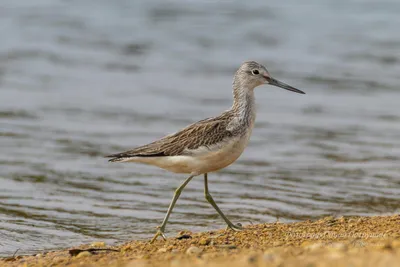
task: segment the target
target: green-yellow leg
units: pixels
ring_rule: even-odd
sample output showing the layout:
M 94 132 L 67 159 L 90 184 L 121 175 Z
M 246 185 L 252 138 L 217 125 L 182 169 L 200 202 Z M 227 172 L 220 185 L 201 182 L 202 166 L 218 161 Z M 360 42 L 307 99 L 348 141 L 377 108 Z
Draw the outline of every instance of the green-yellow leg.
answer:
M 157 232 L 153 238 L 150 242 L 151 243 L 153 243 L 160 235 L 165 241 L 166 239 L 166 237 L 164 233 L 165 229 L 167 223 L 171 213 L 182 191 L 185 187 L 190 181 L 194 176 L 190 176 L 190 177 L 186 179 L 182 185 L 177 188 L 175 192 L 172 200 L 170 204 L 167 212 L 162 223 L 159 227 Z
M 219 214 L 224 220 L 227 224 L 227 229 L 228 227 L 233 230 L 239 231 L 243 229 L 241 225 L 240 224 L 234 225 L 223 213 L 217 205 L 209 192 L 208 187 L 208 180 L 207 173 L 205 173 L 204 176 L 204 191 L 206 200 L 210 203 Z

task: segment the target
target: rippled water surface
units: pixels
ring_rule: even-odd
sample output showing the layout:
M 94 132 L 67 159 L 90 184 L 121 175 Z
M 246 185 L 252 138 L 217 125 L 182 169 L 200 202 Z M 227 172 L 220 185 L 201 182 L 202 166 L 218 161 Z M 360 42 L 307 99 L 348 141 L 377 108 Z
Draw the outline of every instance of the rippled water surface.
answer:
M 187 177 L 140 164 L 109 164 L 102 156 L 144 144 L 203 118 L 216 115 L 231 106 L 231 76 L 242 61 L 252 59 L 264 63 L 275 77 L 307 92 L 300 95 L 266 86 L 256 88 L 258 114 L 250 145 L 240 159 L 233 165 L 209 176 L 211 191 L 218 204 L 234 222 L 253 223 L 309 219 L 327 215 L 372 215 L 398 212 L 400 205 L 400 36 L 398 32 L 400 3 L 393 1 L 284 1 L 182 1 L 62 1 L 44 0 L 31 2 L 4 0 L 0 6 L 0 197 L 0 255 L 10 255 L 18 248 L 22 254 L 100 240 L 111 243 L 125 240 L 150 238 L 163 218 L 174 190 Z M 167 227 L 169 237 L 182 229 L 202 231 L 224 227 L 224 223 L 203 198 L 203 181 L 199 176 L 189 184 L 182 195 Z

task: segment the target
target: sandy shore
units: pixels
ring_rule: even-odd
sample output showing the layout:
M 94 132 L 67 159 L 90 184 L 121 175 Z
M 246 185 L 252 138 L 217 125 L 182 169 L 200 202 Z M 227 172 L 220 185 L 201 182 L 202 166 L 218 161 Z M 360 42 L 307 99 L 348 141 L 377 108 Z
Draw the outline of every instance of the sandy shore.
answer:
M 103 243 L 99 242 L 69 249 L 38 254 L 33 256 L 18 256 L 0 259 L 0 266 L 125 266 L 129 267 L 152 266 L 231 266 L 295 266 L 400 266 L 400 214 L 390 216 L 325 218 L 315 221 L 308 221 L 293 223 L 279 223 L 281 222 L 245 226 L 245 231 L 237 232 L 220 230 L 201 233 L 182 232 L 176 237 L 171 237 L 166 241 L 158 240 L 153 244 L 143 241 L 132 241 L 119 246 L 110 247 Z M 95 249 L 107 249 L 101 251 Z

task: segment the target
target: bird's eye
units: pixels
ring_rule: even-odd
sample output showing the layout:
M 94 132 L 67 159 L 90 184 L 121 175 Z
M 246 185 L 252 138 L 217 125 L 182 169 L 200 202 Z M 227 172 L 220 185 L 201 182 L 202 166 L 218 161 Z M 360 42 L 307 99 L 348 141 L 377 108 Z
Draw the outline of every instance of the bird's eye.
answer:
M 252 74 L 255 75 L 259 74 L 259 71 L 258 70 L 254 70 L 253 69 Z

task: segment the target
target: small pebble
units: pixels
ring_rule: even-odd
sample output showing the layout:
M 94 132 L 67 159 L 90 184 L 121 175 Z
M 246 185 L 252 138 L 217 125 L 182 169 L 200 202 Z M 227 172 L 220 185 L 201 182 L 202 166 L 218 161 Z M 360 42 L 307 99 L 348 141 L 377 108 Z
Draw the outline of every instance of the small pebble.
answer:
M 190 247 L 186 250 L 186 254 L 193 255 L 200 255 L 198 254 L 202 253 L 203 249 L 193 246 L 191 247 Z
M 102 248 L 106 246 L 105 242 L 94 242 L 89 246 L 93 247 Z
M 166 253 L 167 252 L 167 248 L 162 248 L 158 249 L 157 253 Z
M 91 253 L 87 251 L 84 251 L 80 253 L 76 256 L 76 258 L 80 258 L 87 257 L 93 255 Z
M 327 216 L 323 218 L 320 220 L 324 222 L 329 222 L 335 219 L 334 216 Z
M 199 245 L 204 245 L 202 246 L 206 245 L 209 245 L 211 241 L 211 239 L 209 238 L 203 238 L 199 241 Z
M 52 259 L 52 264 L 56 264 L 55 265 L 62 262 L 63 261 L 65 260 L 61 257 L 57 256 Z
M 133 250 L 133 246 L 129 245 L 125 245 L 127 246 L 122 247 L 120 251 L 123 253 L 127 252 L 131 250 Z
M 186 234 L 184 234 L 177 237 L 178 240 L 188 239 L 191 239 L 192 237 L 193 236 Z

